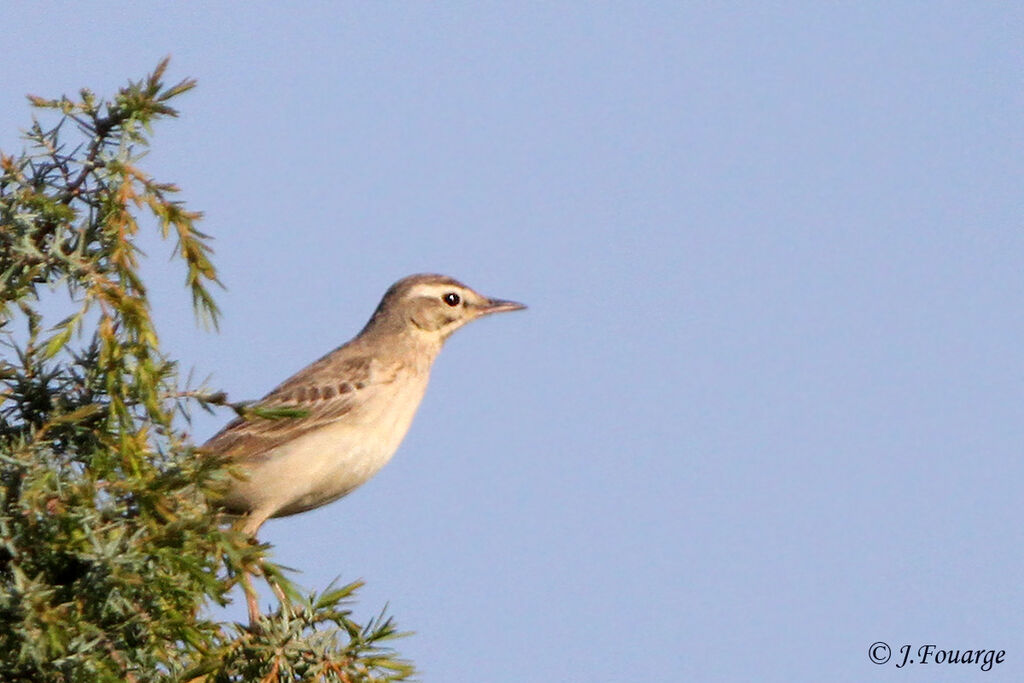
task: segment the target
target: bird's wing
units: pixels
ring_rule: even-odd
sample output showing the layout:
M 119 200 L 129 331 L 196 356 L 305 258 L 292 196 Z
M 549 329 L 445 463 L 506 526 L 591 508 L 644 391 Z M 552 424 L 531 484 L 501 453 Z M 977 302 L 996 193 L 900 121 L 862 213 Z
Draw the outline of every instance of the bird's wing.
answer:
M 365 402 L 367 395 L 395 381 L 401 366 L 397 363 L 383 363 L 370 356 L 340 359 L 330 354 L 284 382 L 257 403 L 256 407 L 263 409 L 295 408 L 306 413 L 300 417 L 266 418 L 254 416 L 236 418 L 203 445 L 203 450 L 235 460 L 257 459 L 273 449 L 300 436 L 342 419 L 354 412 Z

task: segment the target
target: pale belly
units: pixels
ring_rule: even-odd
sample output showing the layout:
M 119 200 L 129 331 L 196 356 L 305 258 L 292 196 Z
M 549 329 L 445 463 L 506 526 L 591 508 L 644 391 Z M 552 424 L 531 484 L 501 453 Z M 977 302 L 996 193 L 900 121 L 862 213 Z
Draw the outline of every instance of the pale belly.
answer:
M 420 391 L 403 397 L 394 397 L 378 415 L 364 415 L 364 420 L 356 424 L 343 420 L 302 436 L 277 448 L 243 469 L 248 478 L 234 483 L 224 499 L 225 508 L 264 514 L 273 517 L 288 516 L 319 507 L 344 496 L 370 479 L 390 460 L 408 431 L 422 395 Z

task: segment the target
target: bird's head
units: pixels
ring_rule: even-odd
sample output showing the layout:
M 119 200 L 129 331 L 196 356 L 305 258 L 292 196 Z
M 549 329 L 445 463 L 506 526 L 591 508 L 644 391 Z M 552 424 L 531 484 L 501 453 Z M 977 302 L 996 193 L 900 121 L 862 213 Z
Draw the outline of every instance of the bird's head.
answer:
M 374 330 L 400 331 L 442 342 L 458 328 L 471 321 L 489 314 L 524 309 L 525 305 L 516 302 L 485 297 L 454 279 L 446 276 L 433 274 L 419 274 L 403 278 L 390 287 L 363 332 Z

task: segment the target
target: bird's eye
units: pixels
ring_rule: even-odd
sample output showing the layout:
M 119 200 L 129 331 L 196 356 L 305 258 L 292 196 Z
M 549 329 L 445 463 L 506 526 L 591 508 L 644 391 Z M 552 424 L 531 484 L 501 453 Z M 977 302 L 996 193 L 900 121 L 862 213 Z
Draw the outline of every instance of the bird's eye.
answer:
M 444 302 L 448 305 L 453 307 L 458 305 L 461 300 L 458 294 L 454 292 L 450 292 L 445 294 L 442 298 Z

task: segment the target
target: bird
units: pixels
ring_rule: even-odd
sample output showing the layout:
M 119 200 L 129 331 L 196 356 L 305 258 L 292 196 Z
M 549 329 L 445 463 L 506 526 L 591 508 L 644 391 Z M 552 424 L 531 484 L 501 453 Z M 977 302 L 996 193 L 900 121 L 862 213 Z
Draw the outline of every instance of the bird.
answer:
M 393 456 L 408 431 L 425 392 L 433 363 L 450 334 L 469 322 L 491 314 L 525 309 L 522 303 L 483 296 L 454 278 L 437 274 L 415 274 L 399 280 L 388 289 L 363 329 L 352 339 L 291 376 L 254 404 L 257 409 L 232 420 L 200 448 L 237 468 L 240 476 L 230 479 L 216 504 L 226 513 L 239 519 L 238 528 L 253 538 L 268 519 L 293 515 L 324 506 L 352 492 L 373 477 Z M 260 613 L 247 575 L 242 575 L 252 624 Z M 294 410 L 292 418 L 269 415 L 280 410 Z

